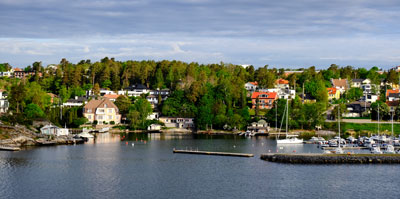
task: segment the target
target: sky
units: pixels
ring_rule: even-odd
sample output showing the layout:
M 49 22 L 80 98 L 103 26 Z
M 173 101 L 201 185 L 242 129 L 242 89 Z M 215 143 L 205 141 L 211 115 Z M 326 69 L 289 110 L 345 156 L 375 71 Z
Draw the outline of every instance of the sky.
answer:
M 186 62 L 248 64 L 258 67 L 266 65 L 273 67 L 296 68 L 314 66 L 318 68 L 325 68 L 332 64 L 368 68 L 376 66 L 386 69 L 400 64 L 400 1 L 396 0 L 278 0 L 104 0 L 0 0 L 0 62 L 10 63 L 14 67 L 26 67 L 36 61 L 42 61 L 43 65 L 59 63 L 63 57 L 74 63 L 88 59 L 97 61 L 107 56 L 121 61 L 130 60 L 181 60 Z

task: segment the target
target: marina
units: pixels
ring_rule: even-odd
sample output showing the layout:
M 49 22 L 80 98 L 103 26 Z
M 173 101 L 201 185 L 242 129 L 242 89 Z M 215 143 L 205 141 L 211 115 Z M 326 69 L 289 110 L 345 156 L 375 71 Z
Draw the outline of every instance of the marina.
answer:
M 239 153 L 221 152 L 204 151 L 192 150 L 178 150 L 174 149 L 173 152 L 174 153 L 181 153 L 192 154 L 205 155 L 209 155 L 226 156 L 244 157 L 254 157 L 254 154 L 243 153 Z

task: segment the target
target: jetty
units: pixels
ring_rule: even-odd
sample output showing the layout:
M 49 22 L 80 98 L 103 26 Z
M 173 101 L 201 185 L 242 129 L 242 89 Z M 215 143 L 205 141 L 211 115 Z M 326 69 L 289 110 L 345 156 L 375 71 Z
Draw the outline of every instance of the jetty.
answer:
M 0 152 L 1 150 L 6 151 L 20 151 L 21 149 L 22 148 L 9 146 L 0 145 Z
M 207 155 L 211 155 L 224 156 L 228 156 L 245 157 L 254 157 L 254 154 L 240 153 L 221 152 L 219 152 L 204 151 L 192 150 L 179 150 L 173 149 L 173 153 L 181 153 L 190 154 Z
M 296 164 L 400 164 L 400 154 L 318 154 L 314 153 L 306 154 L 295 154 L 267 153 L 261 155 L 260 158 L 267 161 L 274 162 Z

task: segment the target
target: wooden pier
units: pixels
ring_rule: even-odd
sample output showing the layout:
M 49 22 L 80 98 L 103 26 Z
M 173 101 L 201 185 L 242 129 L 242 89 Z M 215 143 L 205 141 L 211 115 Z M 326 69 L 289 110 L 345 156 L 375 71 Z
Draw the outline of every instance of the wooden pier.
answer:
M 224 156 L 228 156 L 245 157 L 254 157 L 254 154 L 240 153 L 221 152 L 219 152 L 204 151 L 190 150 L 179 150 L 173 149 L 173 153 L 183 153 L 190 154 L 207 155 L 211 155 Z
M 268 153 L 260 156 L 261 159 L 266 161 L 283 163 L 298 164 L 400 164 L 400 154 L 315 154 L 317 153 L 311 154 L 295 154 L 297 153 L 290 154 Z

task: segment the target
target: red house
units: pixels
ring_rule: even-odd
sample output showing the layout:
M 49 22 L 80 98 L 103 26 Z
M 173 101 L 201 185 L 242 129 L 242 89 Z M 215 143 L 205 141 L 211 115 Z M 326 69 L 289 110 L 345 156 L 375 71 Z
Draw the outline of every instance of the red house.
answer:
M 276 92 L 253 92 L 251 99 L 252 99 L 252 109 L 254 109 L 256 108 L 257 100 L 258 100 L 259 109 L 271 109 L 275 100 L 278 99 L 278 96 Z

